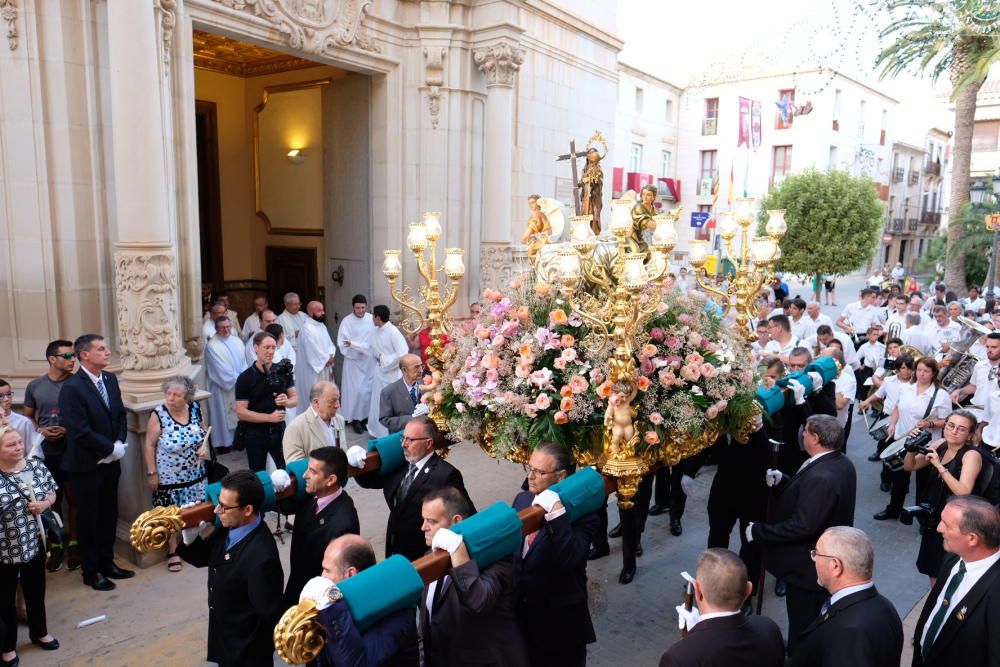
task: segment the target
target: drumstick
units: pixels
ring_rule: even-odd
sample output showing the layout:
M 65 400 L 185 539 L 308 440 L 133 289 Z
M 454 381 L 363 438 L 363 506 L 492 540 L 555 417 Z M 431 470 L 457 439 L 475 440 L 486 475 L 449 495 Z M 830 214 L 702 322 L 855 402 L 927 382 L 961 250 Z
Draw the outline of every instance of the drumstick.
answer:
M 867 416 L 866 410 L 862 409 L 860 411 L 863 417 L 866 424 L 866 428 L 869 432 L 871 430 L 871 426 L 869 420 Z

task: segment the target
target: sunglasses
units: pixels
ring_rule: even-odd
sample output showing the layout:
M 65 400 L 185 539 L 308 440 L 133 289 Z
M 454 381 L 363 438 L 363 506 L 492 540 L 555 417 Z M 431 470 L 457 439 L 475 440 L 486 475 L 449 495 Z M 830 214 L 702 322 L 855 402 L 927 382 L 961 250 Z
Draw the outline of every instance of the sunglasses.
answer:
M 75 353 L 71 352 L 67 353 L 63 353 L 52 355 L 53 357 L 65 359 L 67 360 L 75 358 Z

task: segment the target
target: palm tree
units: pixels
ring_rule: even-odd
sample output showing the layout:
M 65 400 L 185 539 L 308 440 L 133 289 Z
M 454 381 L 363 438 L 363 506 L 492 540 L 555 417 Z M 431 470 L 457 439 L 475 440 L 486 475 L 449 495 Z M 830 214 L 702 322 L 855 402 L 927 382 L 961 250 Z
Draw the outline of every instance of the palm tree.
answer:
M 958 244 L 963 228 L 960 218 L 961 209 L 969 200 L 969 179 L 971 164 L 972 136 L 975 116 L 977 95 L 991 64 L 997 61 L 1000 51 L 997 40 L 1000 33 L 1000 5 L 994 0 L 889 0 L 887 8 L 892 21 L 881 33 L 881 37 L 895 40 L 877 56 L 876 66 L 882 66 L 882 76 L 893 77 L 912 67 L 922 72 L 929 72 L 934 82 L 947 71 L 952 88 L 952 99 L 955 104 L 955 127 L 945 273 L 945 283 L 952 287 L 964 286 L 965 253 Z

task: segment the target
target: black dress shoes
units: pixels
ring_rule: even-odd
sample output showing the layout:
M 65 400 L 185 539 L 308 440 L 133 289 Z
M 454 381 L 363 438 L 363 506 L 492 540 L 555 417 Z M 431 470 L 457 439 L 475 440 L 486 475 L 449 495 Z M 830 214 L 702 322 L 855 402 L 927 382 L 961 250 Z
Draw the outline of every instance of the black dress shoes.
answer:
M 621 571 L 619 578 L 619 584 L 628 584 L 632 582 L 636 573 L 635 568 L 626 568 Z
M 365 428 L 361 421 L 356 420 L 352 422 L 352 426 L 355 433 L 360 434 L 364 433 L 366 429 Z
M 888 508 L 887 508 L 873 515 L 873 519 L 879 521 L 894 519 L 898 519 L 900 516 L 900 511 Z
M 622 524 L 620 523 L 613 528 L 608 532 L 608 537 L 613 538 L 620 538 L 622 534 Z
M 610 548 L 608 544 L 605 544 L 600 546 L 594 545 L 590 548 L 587 556 L 587 560 L 595 560 L 606 556 L 610 554 Z
M 133 577 L 135 573 L 133 571 L 118 567 L 113 562 L 108 569 L 102 573 L 106 577 L 112 579 L 128 579 Z
M 636 544 L 635 551 L 635 555 L 636 557 L 640 557 L 644 554 L 643 549 L 641 542 Z
M 667 512 L 668 511 L 668 507 L 664 505 L 654 504 L 648 511 L 648 516 L 658 516 Z
M 784 597 L 787 592 L 787 588 L 786 583 L 782 580 L 777 580 L 775 584 L 774 592 L 777 597 Z
M 670 531 L 671 535 L 680 537 L 682 534 L 682 525 L 680 519 L 670 520 Z
M 877 453 L 873 453 L 875 454 L 870 455 L 867 460 L 873 462 L 877 462 L 881 460 L 881 456 Z
M 45 650 L 51 651 L 59 649 L 60 645 L 57 639 L 53 639 L 47 642 L 44 642 L 37 638 L 32 637 L 31 640 L 32 643 L 39 646 Z
M 0 667 L 19 667 L 19 656 L 15 656 L 12 660 L 4 660 L 0 657 Z
M 101 573 L 98 573 L 91 578 L 84 577 L 84 583 L 97 591 L 110 591 L 116 589 L 116 584 Z

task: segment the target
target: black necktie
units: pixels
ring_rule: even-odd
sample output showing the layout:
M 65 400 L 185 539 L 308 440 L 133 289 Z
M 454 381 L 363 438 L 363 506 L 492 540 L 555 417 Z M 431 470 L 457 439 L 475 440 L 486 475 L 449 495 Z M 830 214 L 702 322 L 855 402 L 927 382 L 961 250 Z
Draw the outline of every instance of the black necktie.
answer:
M 414 406 L 416 406 L 419 400 L 416 389 L 415 384 L 410 387 L 409 394 Z
M 405 498 L 409 488 L 414 480 L 417 470 L 416 465 L 411 463 L 409 466 L 408 472 L 401 482 L 399 487 L 399 491 L 397 500 L 401 501 Z

